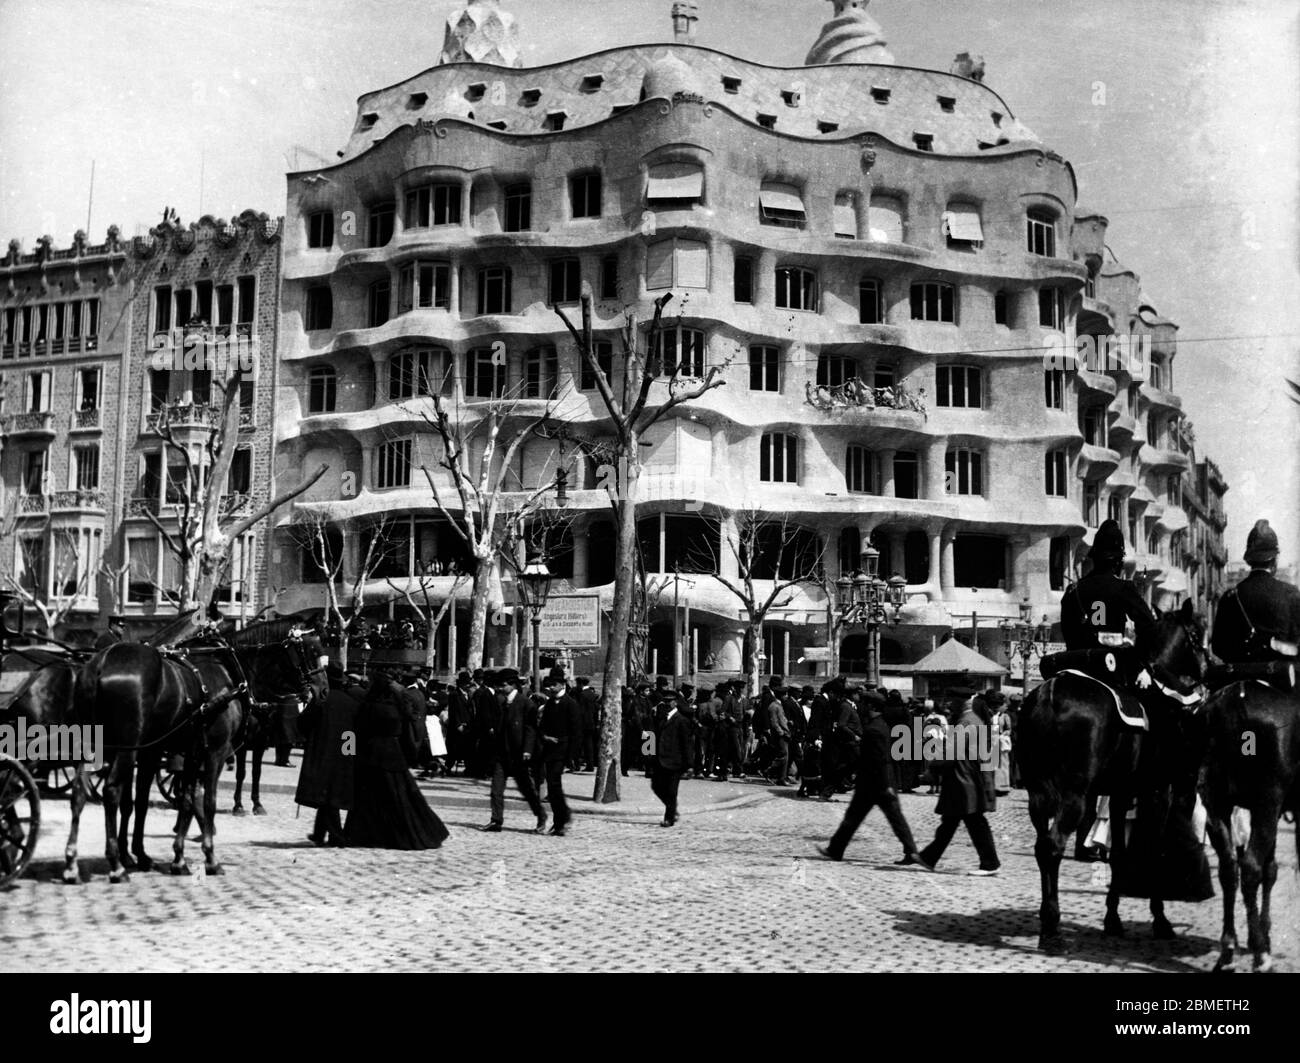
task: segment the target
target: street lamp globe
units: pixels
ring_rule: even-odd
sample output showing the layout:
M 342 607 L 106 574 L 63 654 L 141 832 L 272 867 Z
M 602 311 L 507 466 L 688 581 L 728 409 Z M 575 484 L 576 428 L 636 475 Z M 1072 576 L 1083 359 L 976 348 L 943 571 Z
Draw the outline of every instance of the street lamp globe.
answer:
M 861 556 L 863 565 L 863 569 L 868 579 L 873 580 L 877 577 L 879 564 L 880 552 L 869 544 L 862 549 Z
M 1019 603 L 1019 612 L 1021 624 L 1028 626 L 1032 623 L 1032 604 L 1027 594 Z
M 551 590 L 552 574 L 544 561 L 534 558 L 528 562 L 520 573 L 518 582 L 523 603 L 535 616 L 539 616 L 546 604 Z
M 905 601 L 907 581 L 902 575 L 896 574 L 888 579 L 888 595 L 890 604 L 897 609 L 902 607 Z
M 854 574 L 852 582 L 852 598 L 854 605 L 861 606 L 867 603 L 871 581 L 865 573 L 860 571 Z

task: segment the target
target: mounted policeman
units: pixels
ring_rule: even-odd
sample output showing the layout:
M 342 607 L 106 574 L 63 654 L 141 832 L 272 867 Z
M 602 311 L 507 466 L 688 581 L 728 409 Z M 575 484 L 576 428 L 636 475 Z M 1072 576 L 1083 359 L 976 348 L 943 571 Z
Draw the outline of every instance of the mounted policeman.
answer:
M 1061 627 L 1068 651 L 1096 649 L 1122 645 L 1127 621 L 1134 623 L 1135 645 L 1140 657 L 1151 653 L 1156 620 L 1132 581 L 1122 578 L 1125 545 L 1120 528 L 1114 520 L 1106 520 L 1097 531 L 1089 556 L 1092 566 L 1091 572 L 1065 590 L 1061 607 Z
M 1244 580 L 1223 596 L 1213 627 L 1210 648 L 1218 658 L 1228 664 L 1247 664 L 1295 660 L 1300 642 L 1300 590 L 1275 576 L 1279 551 L 1277 535 L 1266 520 L 1258 520 L 1249 534 L 1244 559 L 1252 569 Z

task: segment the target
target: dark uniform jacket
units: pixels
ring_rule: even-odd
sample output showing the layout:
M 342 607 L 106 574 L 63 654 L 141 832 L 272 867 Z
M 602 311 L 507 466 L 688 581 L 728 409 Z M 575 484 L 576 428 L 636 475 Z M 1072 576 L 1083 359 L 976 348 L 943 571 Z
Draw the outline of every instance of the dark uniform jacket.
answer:
M 658 733 L 656 744 L 656 755 L 660 768 L 666 771 L 681 772 L 688 770 L 693 762 L 691 722 L 679 712 L 674 712 L 664 723 Z
M 1273 649 L 1271 639 L 1295 645 L 1300 639 L 1300 590 L 1266 571 L 1255 569 L 1222 598 L 1215 618 L 1210 647 L 1217 657 L 1228 663 L 1258 662 L 1285 659 L 1290 656 Z
M 1126 619 L 1131 619 L 1135 625 L 1136 647 L 1141 653 L 1152 649 L 1155 633 L 1155 618 L 1132 582 L 1107 573 L 1092 573 L 1066 589 L 1063 595 L 1061 609 L 1061 625 L 1068 651 L 1101 648 L 1100 633 L 1124 633 Z

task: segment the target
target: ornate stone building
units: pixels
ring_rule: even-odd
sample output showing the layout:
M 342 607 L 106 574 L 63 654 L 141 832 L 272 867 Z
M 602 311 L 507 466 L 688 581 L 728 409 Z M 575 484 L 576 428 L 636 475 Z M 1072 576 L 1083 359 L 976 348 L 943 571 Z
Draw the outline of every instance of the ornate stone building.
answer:
M 499 394 L 518 398 L 506 431 L 521 431 L 549 408 L 574 442 L 530 436 L 507 475 L 519 494 L 550 483 L 561 463 L 569 471 L 571 538 L 554 563 L 564 591 L 592 591 L 608 606 L 613 574 L 609 501 L 596 476 L 609 420 L 556 310 L 593 296 L 595 333 L 620 379 L 617 334 L 629 311 L 644 329 L 654 299 L 672 292 L 665 355 L 692 379 L 721 366 L 726 385 L 676 409 L 646 440 L 646 493 L 640 529 L 646 568 L 669 588 L 651 617 L 649 665 L 670 672 L 673 593 L 689 606 L 689 671 L 740 669 L 745 613 L 713 574 L 736 572 L 724 542 L 738 512 L 785 515 L 821 545 L 827 580 L 857 568 L 866 543 L 881 551 L 881 573 L 905 578 L 908 604 L 883 632 L 882 660 L 892 683 L 955 627 L 988 656 L 1003 657 L 999 620 L 1017 617 L 1022 600 L 1054 622 L 1061 593 L 1101 518 L 1115 514 L 1139 545 L 1137 564 L 1160 602 L 1188 593 L 1158 551 L 1179 528 L 1162 493 L 1190 466 L 1169 435 L 1182 407 L 1172 388 L 1173 328 L 1140 298 L 1135 277 L 1106 255 L 1104 217 L 1078 212 L 1072 167 L 1022 126 L 967 53 L 951 73 L 897 66 L 861 3 L 839 1 L 802 67 L 775 68 L 690 44 L 694 5 L 673 6 L 675 43 L 619 48 L 532 70 L 465 60 L 465 55 L 360 98 L 356 124 L 336 166 L 288 175 L 276 477 L 285 485 L 324 460 L 333 470 L 296 509 L 351 528 L 396 519 L 396 550 L 370 588 L 380 616 L 403 611 L 393 587 L 451 568 L 459 549 L 420 469 L 437 469 L 439 450 L 426 419 L 435 389 L 467 425 Z M 764 634 L 768 670 L 810 676 L 828 636 L 825 586 L 804 584 L 770 612 Z M 1144 334 L 1164 375 L 1144 381 L 1127 369 L 1050 370 L 1044 352 L 1076 335 Z M 308 575 L 283 518 L 277 545 L 277 587 Z M 283 609 L 320 606 L 321 587 L 302 583 L 283 596 Z M 847 670 L 865 660 L 862 634 L 835 633 Z M 487 655 L 503 662 L 510 644 L 495 634 Z M 345 565 L 345 581 L 357 575 L 359 536 Z M 432 577 L 435 598 L 450 591 L 451 575 Z

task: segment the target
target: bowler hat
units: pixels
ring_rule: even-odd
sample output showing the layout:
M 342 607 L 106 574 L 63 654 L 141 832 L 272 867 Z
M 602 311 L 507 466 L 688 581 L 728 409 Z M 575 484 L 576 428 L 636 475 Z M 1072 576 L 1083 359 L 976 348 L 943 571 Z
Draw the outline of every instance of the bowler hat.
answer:
M 1250 565 L 1266 565 L 1275 560 L 1279 552 L 1278 538 L 1266 519 L 1258 520 L 1248 535 L 1246 549 L 1243 559 Z
M 781 690 L 785 688 L 785 681 L 783 676 L 774 675 L 770 677 L 768 687 L 773 690 Z

